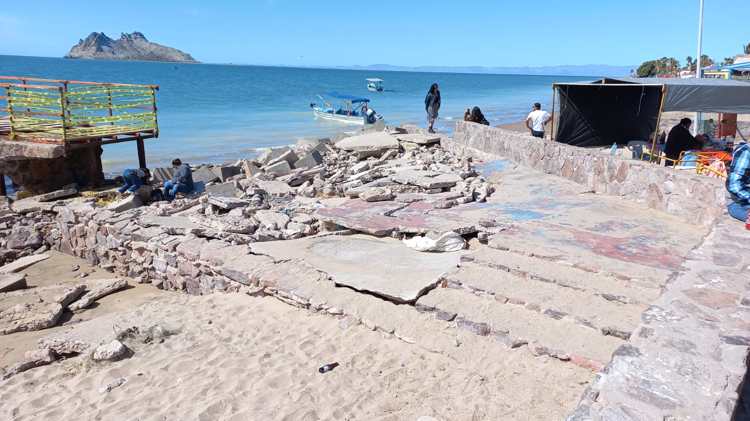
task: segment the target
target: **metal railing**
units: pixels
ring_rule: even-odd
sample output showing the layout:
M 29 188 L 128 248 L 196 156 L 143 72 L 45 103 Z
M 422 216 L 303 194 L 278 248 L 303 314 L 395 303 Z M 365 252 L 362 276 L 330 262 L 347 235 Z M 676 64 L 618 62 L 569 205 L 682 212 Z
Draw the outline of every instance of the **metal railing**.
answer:
M 12 140 L 52 143 L 83 142 L 97 139 L 109 143 L 157 137 L 158 129 L 156 98 L 157 85 L 144 85 L 57 80 L 26 77 L 0 76 L 0 134 Z

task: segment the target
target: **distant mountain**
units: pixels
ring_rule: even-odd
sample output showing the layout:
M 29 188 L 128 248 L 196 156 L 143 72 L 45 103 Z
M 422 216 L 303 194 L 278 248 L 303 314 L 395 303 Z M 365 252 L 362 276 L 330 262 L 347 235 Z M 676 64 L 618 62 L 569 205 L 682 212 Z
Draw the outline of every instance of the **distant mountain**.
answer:
M 116 60 L 141 60 L 198 63 L 191 55 L 176 49 L 148 41 L 142 33 L 136 32 L 129 34 L 123 33 L 119 39 L 113 40 L 102 32 L 93 32 L 87 37 L 79 41 L 77 45 L 73 46 L 65 58 Z
M 545 75 L 568 76 L 628 76 L 636 66 L 589 65 L 568 65 L 546 66 L 506 67 L 460 66 L 419 66 L 415 67 L 403 66 L 397 66 L 385 64 L 375 64 L 366 66 L 339 66 L 335 68 L 344 69 L 380 71 L 401 71 L 424 72 L 455 73 L 505 74 L 524 75 Z

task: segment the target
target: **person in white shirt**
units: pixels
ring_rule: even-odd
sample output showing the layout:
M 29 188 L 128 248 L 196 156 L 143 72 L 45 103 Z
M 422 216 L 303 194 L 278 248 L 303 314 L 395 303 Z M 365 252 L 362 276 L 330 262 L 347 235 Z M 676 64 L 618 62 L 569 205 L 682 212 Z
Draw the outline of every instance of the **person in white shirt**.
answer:
M 551 116 L 548 112 L 541 110 L 541 104 L 537 102 L 533 106 L 532 110 L 527 117 L 526 122 L 526 126 L 531 132 L 532 136 L 540 138 L 544 138 L 545 125 L 551 120 Z

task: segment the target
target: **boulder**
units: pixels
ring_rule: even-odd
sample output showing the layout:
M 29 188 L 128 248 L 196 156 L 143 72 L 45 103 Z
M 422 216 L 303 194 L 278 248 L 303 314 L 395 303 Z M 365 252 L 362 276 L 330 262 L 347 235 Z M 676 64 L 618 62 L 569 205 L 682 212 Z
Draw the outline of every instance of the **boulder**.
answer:
M 225 165 L 223 166 L 212 166 L 211 170 L 220 180 L 221 182 L 225 182 L 229 178 L 239 174 L 242 172 L 239 166 L 231 166 Z
M 226 183 L 215 184 L 206 186 L 205 190 L 209 197 L 224 197 L 229 198 L 242 196 L 243 192 L 236 186 L 234 182 L 224 182 Z
M 246 177 L 250 178 L 258 174 L 262 173 L 262 171 L 260 167 L 256 165 L 253 161 L 247 160 L 246 159 L 243 163 L 242 167 Z
M 16 225 L 11 231 L 7 239 L 7 247 L 11 249 L 18 249 L 37 248 L 42 245 L 42 238 L 38 232 L 34 227 L 30 226 Z
M 288 163 L 291 167 L 299 158 L 293 149 L 287 148 L 289 149 L 274 159 L 271 160 L 265 165 L 270 166 L 283 161 Z
M 286 183 L 279 181 L 273 180 L 267 181 L 259 180 L 255 183 L 259 188 L 263 190 L 272 196 L 285 196 L 292 193 L 293 189 Z
M 209 167 L 203 166 L 192 172 L 192 176 L 194 183 L 203 182 L 201 183 L 208 183 L 216 181 L 220 179 Z
M 97 282 L 90 286 L 88 292 L 82 297 L 69 306 L 69 309 L 74 312 L 80 312 L 91 306 L 94 302 L 103 297 L 110 294 L 126 288 L 128 284 L 126 280 L 118 278 L 95 281 Z
M 272 164 L 268 165 L 263 168 L 267 173 L 273 174 L 277 176 L 282 176 L 290 174 L 292 169 L 290 165 L 287 161 L 283 160 Z
M 118 340 L 115 339 L 106 344 L 98 346 L 94 351 L 91 358 L 95 361 L 117 361 L 129 356 L 131 352 L 128 347 Z
M 276 160 L 281 156 L 292 150 L 288 147 L 281 147 L 279 148 L 270 148 L 261 150 L 257 160 L 259 162 L 263 165 L 266 165 Z
M 395 137 L 383 132 L 374 132 L 345 138 L 336 143 L 336 147 L 345 151 L 354 152 L 359 159 L 363 159 L 372 156 L 380 156 L 389 150 L 399 150 L 399 142 Z
M 299 159 L 293 163 L 294 168 L 299 169 L 309 169 L 317 166 L 323 163 L 323 158 L 321 154 L 316 150 L 312 150 L 304 155 Z
M 255 213 L 255 218 L 260 224 L 264 228 L 268 230 L 280 230 L 285 228 L 291 219 L 286 215 L 282 213 L 270 210 L 260 210 Z
M 24 360 L 16 364 L 4 371 L 0 377 L 0 379 L 5 380 L 19 373 L 38 367 L 50 364 L 57 359 L 57 355 L 49 348 L 42 348 L 34 350 L 27 351 L 24 356 Z
M 11 274 L 0 274 L 0 293 L 8 292 L 21 289 L 25 289 L 27 287 L 26 276 L 25 274 L 13 273 Z
M 63 312 L 66 306 L 81 295 L 85 289 L 84 284 L 78 285 L 60 285 L 22 290 L 7 293 L 0 295 L 0 335 L 8 334 L 21 331 L 32 331 L 44 329 L 54 326 Z
M 364 191 L 359 194 L 359 198 L 367 202 L 371 202 L 386 201 L 393 200 L 395 196 L 390 189 L 379 187 L 374 187 Z

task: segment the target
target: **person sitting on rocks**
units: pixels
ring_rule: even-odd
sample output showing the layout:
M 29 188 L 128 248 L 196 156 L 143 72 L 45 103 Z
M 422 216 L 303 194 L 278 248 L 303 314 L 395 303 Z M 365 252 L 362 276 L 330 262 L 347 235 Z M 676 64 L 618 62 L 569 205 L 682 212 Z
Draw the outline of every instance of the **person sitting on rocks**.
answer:
M 150 178 L 150 173 L 148 169 L 144 168 L 140 168 L 136 169 L 126 169 L 123 173 L 122 177 L 124 181 L 124 185 L 118 189 L 118 193 L 122 194 L 126 192 L 131 193 L 135 192 L 143 185 L 148 183 Z
M 484 125 L 489 125 L 489 122 L 488 122 L 478 106 L 474 106 L 476 107 L 473 107 L 470 113 L 469 119 L 468 121 Z
M 750 222 L 750 145 L 742 141 L 733 153 L 733 158 L 728 173 L 726 183 L 726 187 L 732 199 L 732 203 L 728 204 L 728 211 L 731 216 L 744 222 Z
M 175 171 L 172 180 L 166 181 L 164 184 L 164 190 L 163 195 L 169 202 L 175 199 L 177 193 L 187 194 L 193 191 L 194 186 L 191 167 L 187 164 L 183 164 L 180 159 L 175 159 L 171 162 Z

